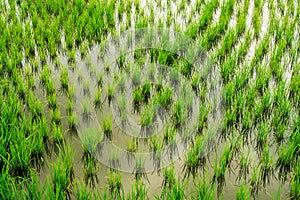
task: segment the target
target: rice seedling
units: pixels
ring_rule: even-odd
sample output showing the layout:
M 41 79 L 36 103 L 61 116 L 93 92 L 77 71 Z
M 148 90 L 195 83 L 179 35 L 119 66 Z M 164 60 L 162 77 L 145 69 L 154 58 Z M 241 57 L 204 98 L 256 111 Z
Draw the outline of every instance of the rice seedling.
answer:
M 97 173 L 98 169 L 98 161 L 90 154 L 86 154 L 85 158 L 84 159 L 84 163 L 83 167 L 84 171 L 84 179 L 86 184 L 94 188 L 96 184 L 99 180 L 98 179 Z
M 150 183 L 145 169 L 145 160 L 142 156 L 137 154 L 137 156 L 135 158 L 135 167 L 133 171 L 134 176 L 136 181 L 137 182 L 142 180 L 142 178 L 145 178 L 148 182 L 149 183 Z
M 183 124 L 184 124 L 184 123 L 187 118 L 187 112 L 184 101 L 180 99 L 175 102 L 174 101 L 173 110 L 173 117 L 172 115 L 174 125 L 177 129 L 178 128 Z
M 104 64 L 104 69 L 107 74 L 110 72 L 110 63 L 107 59 Z
M 198 169 L 198 157 L 197 152 L 196 152 L 191 148 L 189 148 L 187 154 L 187 155 L 184 166 L 183 170 L 185 171 L 185 174 L 184 178 L 189 177 L 191 173 L 194 178 L 196 174 Z
M 55 144 L 61 144 L 61 141 L 62 143 L 64 137 L 64 133 L 61 126 L 55 123 L 52 123 L 52 134 L 53 140 Z
M 290 194 L 289 193 L 290 198 L 294 200 L 295 198 L 295 200 L 299 198 L 300 196 L 299 184 L 300 182 L 300 162 L 299 159 L 295 165 L 293 172 L 293 176 L 291 181 Z
M 237 178 L 238 182 L 239 181 L 243 178 L 245 181 L 247 177 L 247 176 L 249 173 L 250 161 L 251 161 L 249 157 L 250 152 L 249 148 L 246 156 L 243 152 L 241 155 L 241 157 L 239 163 L 239 172 Z
M 242 129 L 241 134 L 243 138 L 245 144 L 248 140 L 249 134 L 248 134 L 251 129 L 253 125 L 253 120 L 252 113 L 248 110 L 250 109 L 245 109 L 242 114 Z
M 81 200 L 91 199 L 93 194 L 90 190 L 89 192 L 88 189 L 86 185 L 82 183 L 77 183 L 75 186 L 75 193 L 74 195 L 76 199 Z
M 102 88 L 103 84 L 103 74 L 104 73 L 100 72 L 97 77 L 97 84 L 98 88 Z
M 70 130 L 75 131 L 77 130 L 77 125 L 78 123 L 77 118 L 75 112 L 70 112 L 72 113 L 68 114 L 68 121 Z
M 78 72 L 77 81 L 80 83 L 82 83 L 83 78 L 83 74 L 79 68 Z
M 61 86 L 62 90 L 67 91 L 68 91 L 69 82 L 68 77 L 68 72 L 66 67 L 61 67 L 60 78 Z
M 39 101 L 36 99 L 34 99 L 34 95 L 30 92 L 28 95 L 28 103 L 30 111 L 32 115 L 32 120 L 36 120 L 40 118 L 42 115 L 42 107 L 40 101 Z
M 69 98 L 67 100 L 66 111 L 69 116 L 74 110 L 74 100 Z
M 218 184 L 217 191 L 218 196 L 220 195 L 226 183 L 225 182 L 225 174 L 228 169 L 230 169 L 230 164 L 232 160 L 233 157 L 231 148 L 229 147 L 225 147 L 225 149 L 223 153 L 219 165 L 216 160 L 214 166 L 214 174 L 212 179 L 212 183 L 216 183 Z
M 32 169 L 30 172 L 30 176 L 29 178 L 22 181 L 21 187 L 22 193 L 21 191 L 21 196 L 18 196 L 22 198 L 33 199 L 39 199 L 43 198 L 43 191 L 41 187 L 40 182 L 36 174 Z
M 278 158 L 276 162 L 276 169 L 280 170 L 279 171 L 278 176 L 279 174 L 279 178 L 283 181 L 286 181 L 287 179 L 288 173 L 290 173 L 292 169 L 293 158 L 294 152 L 294 146 L 292 145 L 287 146 L 285 145 L 280 148 Z
M 152 136 L 149 142 L 150 151 L 151 149 L 154 153 L 155 154 L 157 153 L 162 149 L 163 145 L 163 140 L 162 142 L 161 138 L 157 137 L 157 134 L 154 134 L 153 138 Z
M 108 83 L 107 94 L 109 105 L 110 105 L 113 98 L 115 94 L 115 87 L 114 86 L 109 83 L 111 82 Z
M 258 166 L 254 166 L 254 169 L 251 177 L 250 184 L 250 192 L 252 197 L 256 197 L 258 193 L 259 188 L 261 183 L 261 179 L 258 169 L 259 171 L 258 167 L 259 168 Z
M 55 123 L 56 124 L 60 124 L 61 122 L 61 115 L 60 110 L 59 108 L 55 108 L 51 110 L 50 109 L 51 122 Z
M 147 104 L 150 98 L 151 94 L 151 86 L 150 82 L 147 82 L 141 86 L 141 91 L 143 99 L 143 103 Z
M 268 185 L 270 182 L 270 178 L 274 177 L 273 176 L 274 170 L 273 158 L 270 155 L 270 151 L 268 146 L 265 146 L 263 150 L 262 156 L 260 160 L 260 170 L 261 180 L 263 184 L 264 188 L 265 187 L 267 183 Z
M 76 84 L 72 83 L 68 86 L 68 97 L 72 99 L 75 99 L 75 85 Z
M 167 110 L 169 110 L 172 102 L 172 93 L 173 93 L 171 88 L 167 87 L 163 88 L 157 95 L 157 102 Z
M 72 192 L 72 184 L 74 177 L 74 154 L 72 151 L 71 147 L 67 146 L 66 147 L 58 156 L 57 160 L 53 165 L 53 173 L 51 177 L 53 186 L 53 190 L 56 195 L 59 195 L 60 198 L 64 198 L 66 197 L 70 198 L 70 196 Z
M 10 145 L 14 145 L 10 148 L 11 157 L 10 160 L 9 159 L 13 174 L 17 175 L 18 176 L 27 176 L 29 172 L 30 166 L 30 154 L 27 152 L 29 151 L 27 142 L 24 137 L 21 133 L 15 132 L 16 135 L 15 138 L 16 141 Z
M 40 81 L 43 85 L 46 84 L 47 81 L 48 83 L 49 77 L 51 77 L 51 72 L 48 65 L 44 65 L 42 70 L 40 74 L 39 75 Z
M 175 180 L 175 182 L 170 189 L 166 188 L 166 189 L 162 191 L 162 195 L 161 195 L 160 199 L 180 199 L 178 200 L 184 199 L 188 197 L 188 194 L 185 193 L 185 190 L 187 186 L 188 181 L 185 181 L 182 183 L 181 184 L 180 177 L 179 175 L 176 182 Z
M 250 197 L 250 190 L 247 188 L 246 187 L 244 183 L 243 182 L 240 188 L 236 193 L 236 200 L 248 200 L 252 199 Z
M 108 181 L 108 185 L 111 197 L 111 199 L 117 199 L 121 198 L 121 195 L 123 190 L 123 186 L 121 180 L 122 182 L 122 176 L 120 172 L 117 172 L 113 170 L 110 170 L 109 172 Z
M 202 134 L 203 130 L 206 126 L 207 119 L 210 111 L 210 107 L 212 106 L 208 105 L 201 104 L 199 108 L 199 113 L 197 127 L 197 134 Z
M 43 155 L 44 149 L 44 139 L 43 135 L 40 134 L 39 130 L 35 130 L 40 127 L 37 126 L 36 125 L 32 126 L 34 127 L 32 131 L 36 132 L 38 134 L 36 135 L 31 135 L 31 137 L 27 138 L 32 142 L 31 151 L 30 149 L 31 158 L 31 162 L 38 170 L 42 163 L 43 165 L 44 163 Z
M 257 136 L 256 149 L 259 151 L 257 152 L 262 152 L 264 146 L 266 146 L 268 141 L 268 136 L 270 132 L 269 126 L 267 121 L 265 122 L 261 122 L 263 123 L 259 124 L 258 129 Z
M 140 88 L 136 88 L 133 93 L 132 95 L 133 97 L 132 96 L 133 100 L 133 104 L 134 112 L 136 113 L 140 113 L 140 109 L 143 99 L 142 94 L 142 90 Z
M 90 103 L 89 99 L 84 99 L 82 103 L 82 116 L 84 120 L 84 121 L 88 121 L 90 119 L 91 115 L 91 101 Z
M 137 180 L 139 181 L 135 181 L 133 184 L 129 197 L 131 199 L 141 200 L 148 199 L 147 191 L 148 193 L 148 191 L 145 185 L 142 181 L 143 180 Z
M 141 71 L 138 67 L 134 67 L 132 74 L 131 80 L 132 84 L 134 87 L 138 87 L 141 83 Z
M 146 105 L 141 112 L 140 117 L 141 133 L 139 133 L 143 136 L 146 136 L 153 132 L 152 131 L 154 124 L 155 117 L 156 113 L 156 105 L 150 104 L 152 105 Z
M 90 90 L 89 87 L 90 89 L 90 84 L 89 80 L 85 80 L 83 83 L 83 94 L 89 96 L 90 94 Z
M 56 93 L 54 93 L 49 95 L 48 96 L 48 107 L 52 109 L 56 109 L 58 105 L 57 104 L 57 98 Z
M 125 65 L 126 57 L 125 55 L 121 55 L 117 60 L 117 62 L 118 68 L 122 70 L 123 69 L 125 69 Z
M 82 57 L 86 57 L 88 52 L 88 42 L 87 41 L 83 41 L 79 48 L 81 56 Z
M 201 169 L 204 170 L 207 159 L 205 156 L 205 146 L 207 145 L 207 141 L 201 136 L 198 135 L 195 139 L 195 141 L 193 144 L 193 149 L 190 148 L 188 151 L 184 166 L 183 171 L 184 169 L 185 173 L 184 178 L 190 176 L 191 173 L 195 179 L 196 174 L 200 168 Z
M 229 30 L 225 36 L 224 41 L 222 44 L 221 48 L 218 50 L 217 54 L 217 58 L 220 60 L 224 60 L 227 55 L 231 49 L 235 44 L 237 41 L 237 36 L 234 29 L 229 29 Z
M 90 67 L 92 63 L 91 60 L 91 56 L 87 56 L 85 60 L 87 67 Z
M 72 48 L 67 51 L 68 56 L 67 54 L 68 59 L 68 63 L 74 63 L 75 61 L 76 53 L 75 48 Z
M 125 78 L 125 74 L 123 73 L 122 72 L 119 78 L 118 76 L 118 80 L 117 87 L 119 91 L 124 92 L 125 86 L 125 80 L 126 82 Z
M 112 138 L 112 116 L 107 116 L 109 117 L 104 118 L 102 122 L 103 130 L 103 131 L 105 138 L 109 139 L 110 141 Z
M 102 90 L 100 87 L 99 89 L 95 91 L 94 96 L 94 104 L 95 108 L 99 108 L 101 105 L 101 100 Z
M 200 179 L 199 177 L 196 179 L 194 179 L 194 185 L 196 189 L 195 194 L 192 198 L 194 198 L 204 200 L 210 200 L 215 199 L 215 186 L 213 183 L 212 185 L 208 183 L 207 184 L 207 179 L 204 175 L 203 179 Z
M 127 105 L 125 93 L 122 93 L 120 97 L 118 97 L 117 101 L 119 114 L 121 119 L 122 126 L 124 126 L 125 127 L 128 120 L 127 113 L 128 115 L 127 106 Z
M 199 73 L 195 73 L 191 78 L 191 80 L 190 84 L 192 88 L 196 94 L 197 96 L 200 91 L 200 86 L 201 78 Z
M 102 141 L 103 139 L 103 131 L 102 133 L 101 129 L 91 128 L 87 128 L 89 129 L 85 129 L 82 134 L 80 140 L 81 138 L 82 143 L 83 155 L 83 162 L 85 162 L 86 157 L 90 157 L 89 156 L 94 154 L 97 148 L 98 143 Z
M 199 30 L 202 32 L 209 26 L 213 18 L 213 15 L 215 8 L 216 10 L 219 5 L 219 1 L 215 0 L 208 2 L 208 4 L 206 5 L 201 13 L 201 15 L 199 21 Z
M 261 22 L 260 17 L 261 19 L 260 12 L 261 7 L 260 4 L 262 4 L 258 1 L 255 1 L 255 5 L 254 14 L 253 18 L 254 18 L 253 22 L 254 30 L 254 34 L 256 38 L 258 38 L 261 30 Z
M 177 70 L 172 69 L 169 73 L 169 80 L 172 86 L 174 86 L 178 85 L 180 77 L 179 78 L 179 74 Z

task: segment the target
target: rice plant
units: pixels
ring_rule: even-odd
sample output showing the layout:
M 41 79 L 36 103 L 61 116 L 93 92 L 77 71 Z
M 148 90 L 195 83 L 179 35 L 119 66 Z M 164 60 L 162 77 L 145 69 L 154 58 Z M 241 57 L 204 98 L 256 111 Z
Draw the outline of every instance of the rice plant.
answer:
M 147 104 L 150 98 L 151 94 L 151 84 L 148 82 L 147 82 L 141 86 L 141 90 L 143 101 L 143 103 Z
M 68 121 L 70 130 L 75 131 L 77 130 L 78 120 L 77 122 L 77 117 L 75 113 L 76 112 L 70 112 L 72 113 L 68 114 Z
M 259 164 L 260 162 L 260 170 L 261 180 L 263 184 L 264 188 L 265 187 L 267 183 L 268 184 L 270 183 L 270 179 L 274 176 L 274 168 L 273 159 L 270 155 L 270 151 L 268 146 L 265 146 L 263 150 L 263 152 Z
M 145 178 L 149 183 L 149 180 L 147 174 L 145 170 L 145 161 L 143 157 L 141 156 L 143 155 L 137 155 L 135 158 L 135 167 L 133 171 L 133 172 L 135 179 L 137 182 L 142 180 L 142 178 Z
M 258 133 L 257 138 L 256 147 L 259 153 L 262 152 L 264 146 L 266 146 L 268 141 L 268 135 L 270 132 L 269 126 L 267 122 L 261 122 L 263 123 L 259 124 L 258 130 L 257 135 Z
M 107 116 L 109 117 L 104 118 L 102 124 L 103 128 L 103 132 L 105 137 L 106 138 L 110 140 L 112 139 L 112 116 Z
M 102 129 L 91 128 L 87 128 L 89 129 L 84 129 L 84 131 L 82 133 L 81 137 L 83 153 L 83 159 L 84 163 L 87 155 L 87 158 L 90 154 L 93 155 L 97 149 L 97 147 L 98 143 L 102 141 L 104 136 L 102 131 L 100 130 Z
M 197 136 L 194 144 L 193 147 L 189 148 L 187 153 L 185 162 L 183 170 L 185 172 L 184 177 L 185 178 L 190 176 L 191 175 L 195 178 L 196 175 L 199 169 L 205 170 L 204 169 L 206 162 L 206 158 L 204 154 L 205 152 L 205 148 L 206 142 L 201 136 Z
M 173 110 L 173 117 L 172 115 L 174 125 L 177 129 L 178 128 L 183 124 L 184 124 L 185 121 L 187 117 L 187 112 L 184 101 L 180 99 L 181 100 L 179 100 L 175 102 L 174 101 Z
M 300 162 L 299 159 L 295 165 L 293 172 L 293 176 L 292 178 L 290 191 L 290 195 L 289 195 L 291 199 L 298 199 L 300 196 L 299 184 L 300 182 Z
M 217 191 L 218 196 L 220 195 L 226 183 L 225 182 L 225 174 L 229 167 L 232 160 L 232 154 L 231 149 L 230 147 L 226 147 L 221 157 L 220 163 L 218 165 L 217 161 L 215 161 L 214 168 L 214 174 L 212 179 L 212 183 L 216 183 L 218 184 Z
M 157 95 L 158 101 L 157 99 L 158 104 L 162 106 L 167 110 L 169 110 L 172 102 L 172 92 L 171 88 L 167 87 L 166 87 L 160 91 Z
M 74 177 L 74 154 L 72 151 L 71 147 L 67 146 L 58 156 L 57 160 L 53 165 L 53 173 L 51 177 L 53 186 L 53 190 L 56 195 L 57 195 L 61 198 L 65 198 L 68 197 L 69 199 L 72 192 L 72 185 Z
M 73 99 L 69 99 L 68 97 L 67 103 L 66 110 L 68 114 L 72 113 L 74 110 L 74 100 Z
M 0 199 L 172 199 L 204 199 L 229 198 L 244 199 L 269 197 L 295 199 L 300 199 L 299 158 L 300 154 L 299 81 L 299 16 L 298 2 L 270 1 L 204 0 L 170 2 L 166 1 L 146 2 L 118 0 L 102 1 L 46 1 L 6 1 L 0 5 L 0 169 Z M 113 150 L 107 160 L 114 169 L 110 170 L 106 177 L 102 176 L 103 170 L 95 156 L 102 156 L 105 140 L 112 140 L 113 125 L 110 108 L 115 110 L 125 126 L 129 126 L 134 118 L 141 131 L 134 136 L 151 137 L 147 142 L 140 143 L 139 139 L 133 138 L 125 144 L 119 136 L 113 141 L 127 150 L 128 167 L 135 164 L 133 182 L 125 180 L 126 175 L 116 169 L 123 167 L 123 154 Z M 214 77 L 220 77 L 221 106 L 226 110 L 215 110 L 210 98 L 214 95 Z M 210 135 L 210 131 L 216 128 L 210 123 L 216 119 L 222 124 L 220 135 Z M 163 168 L 165 162 L 173 159 L 176 153 L 181 156 L 182 149 L 188 151 L 170 167 Z M 196 123 L 189 124 L 195 102 L 200 103 Z M 87 121 L 92 123 L 100 115 L 101 126 L 86 129 Z M 149 166 L 145 166 L 149 161 L 153 163 L 153 173 L 148 177 Z M 156 180 L 161 173 L 162 187 L 157 189 Z M 166 30 L 168 26 L 172 31 L 158 31 L 154 36 L 152 30 L 159 28 Z M 76 162 L 75 151 L 82 157 L 82 162 Z M 142 151 L 150 151 L 150 157 L 145 157 Z M 65 135 L 69 131 L 75 132 L 79 135 Z M 183 37 L 176 39 L 176 32 L 181 33 Z M 97 117 L 92 119 L 95 105 Z M 119 50 L 124 44 L 129 48 Z M 200 50 L 200 55 L 194 55 L 195 51 Z M 130 35 L 125 39 L 123 32 Z M 202 54 L 208 55 L 202 61 Z M 101 188 L 96 188 L 98 180 Z M 114 60 L 118 53 L 122 54 Z
M 64 135 L 64 131 L 63 131 L 61 126 L 55 123 L 53 123 L 52 126 L 52 134 L 54 143 L 59 144 L 63 141 Z
M 121 166 L 121 161 L 120 150 L 118 149 L 114 150 L 113 150 L 110 152 L 109 163 L 111 170 L 113 170 L 118 171 Z
M 248 199 L 248 200 L 252 199 L 250 197 L 250 190 L 246 188 L 245 184 L 243 182 L 240 188 L 236 193 L 236 200 L 244 200 Z
M 125 126 L 127 124 L 128 116 L 127 118 L 128 112 L 126 98 L 125 93 L 120 94 L 120 97 L 117 98 L 117 106 L 118 110 L 121 120 L 122 126 Z
M 68 71 L 67 71 L 66 67 L 61 67 L 60 77 L 61 87 L 64 91 L 68 91 L 69 81 L 68 75 Z
M 142 181 L 143 180 L 138 180 L 134 182 L 129 196 L 129 200 L 130 199 L 134 200 L 132 199 L 141 200 L 148 199 L 148 195 L 147 193 L 148 191 L 145 185 Z
M 258 169 L 259 171 L 258 166 L 254 166 L 254 171 L 253 169 L 252 175 L 250 181 L 250 189 L 251 195 L 252 197 L 256 197 L 258 193 L 259 188 L 261 183 L 261 174 L 260 176 Z
M 83 94 L 89 96 L 90 95 L 90 91 L 89 86 L 90 88 L 90 84 L 89 80 L 85 79 L 87 80 L 84 80 L 83 85 Z
M 102 90 L 100 87 L 99 89 L 95 91 L 94 96 L 94 104 L 95 108 L 99 108 L 101 105 L 101 100 Z
M 108 83 L 107 94 L 109 105 L 110 105 L 113 98 L 115 94 L 115 89 L 114 85 L 111 85 L 110 82 Z
M 121 195 L 123 190 L 123 186 L 121 180 L 122 182 L 122 176 L 120 172 L 117 172 L 113 170 L 110 170 L 109 172 L 108 181 L 108 185 L 111 197 L 111 199 L 117 199 L 121 198 Z
M 87 185 L 94 188 L 96 184 L 99 180 L 97 175 L 98 167 L 98 161 L 90 154 L 85 154 L 83 169 L 84 171 L 84 180 Z
M 239 164 L 239 172 L 237 177 L 237 181 L 238 179 L 239 181 L 243 178 L 245 180 L 246 180 L 248 173 L 249 175 L 250 162 L 249 153 L 250 155 L 250 151 L 249 148 L 246 156 L 243 152 L 241 155 L 240 161 Z
M 55 123 L 56 124 L 61 124 L 61 115 L 60 110 L 59 108 L 55 108 L 51 110 L 50 109 L 51 122 Z
M 88 99 L 84 99 L 82 103 L 82 116 L 85 121 L 89 120 L 90 119 L 91 111 L 91 103 Z
M 142 103 L 143 98 L 142 95 L 142 90 L 140 88 L 136 88 L 138 89 L 135 89 L 132 95 L 133 96 L 132 98 L 134 111 L 135 113 L 139 113 L 140 112 L 140 108 Z
M 138 87 L 141 83 L 141 70 L 137 67 L 136 66 L 133 70 L 131 79 L 132 83 L 132 84 L 134 87 Z
M 210 200 L 215 199 L 215 186 L 213 183 L 211 186 L 211 184 L 207 182 L 207 177 L 203 177 L 203 179 L 200 179 L 200 177 L 197 177 L 197 179 L 194 179 L 194 186 L 196 187 L 195 194 L 193 197 L 194 198 L 202 200 Z
M 97 77 L 97 84 L 98 88 L 102 88 L 103 84 L 103 73 L 100 72 Z
M 18 196 L 22 198 L 34 199 L 38 199 L 43 198 L 43 194 L 44 192 L 42 188 L 41 189 L 40 181 L 39 181 L 35 171 L 31 170 L 29 178 L 24 180 L 24 184 L 22 184 L 22 189 L 21 196 Z
M 83 183 L 77 183 L 75 186 L 75 193 L 74 195 L 76 199 L 81 200 L 90 199 L 92 198 L 92 194 L 93 194 L 90 190 L 89 192 L 87 186 Z
M 185 190 L 187 186 L 187 181 L 185 181 L 182 183 L 181 184 L 180 177 L 179 175 L 177 179 L 174 183 L 169 190 L 169 187 L 162 191 L 162 195 L 161 195 L 160 199 L 179 199 L 179 200 L 187 198 L 188 196 L 185 192 Z
M 56 93 L 54 93 L 49 95 L 48 96 L 48 107 L 53 109 L 57 108 L 57 97 Z

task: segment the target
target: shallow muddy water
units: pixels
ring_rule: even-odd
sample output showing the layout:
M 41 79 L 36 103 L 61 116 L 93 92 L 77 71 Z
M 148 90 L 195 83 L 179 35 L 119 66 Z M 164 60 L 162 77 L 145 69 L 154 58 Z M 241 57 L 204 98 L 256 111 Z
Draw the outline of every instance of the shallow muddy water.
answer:
M 117 68 L 114 56 L 102 58 L 100 55 L 103 48 L 102 44 L 96 44 L 88 50 L 87 57 L 81 57 L 79 49 L 76 49 L 75 62 L 71 64 L 62 49 L 58 56 L 60 63 L 68 69 L 69 84 L 74 86 L 74 104 L 77 121 L 78 131 L 75 135 L 69 128 L 66 108 L 68 100 L 67 94 L 61 90 L 60 76 L 61 72 L 49 58 L 47 62 L 52 75 L 52 79 L 56 86 L 57 100 L 62 118 L 62 127 L 65 133 L 64 138 L 67 144 L 71 146 L 75 153 L 74 165 L 75 177 L 81 180 L 85 179 L 82 159 L 84 154 L 82 141 L 86 130 L 91 127 L 102 131 L 103 121 L 107 116 L 112 116 L 112 143 L 119 148 L 115 154 L 119 157 L 122 168 L 122 182 L 126 194 L 130 193 L 134 180 L 135 161 L 129 161 L 126 153 L 127 141 L 133 141 L 133 136 L 138 136 L 141 131 L 140 116 L 134 113 L 131 96 L 134 91 L 128 76 L 125 81 L 126 91 L 126 109 L 131 118 L 126 127 L 122 127 L 122 123 L 118 112 L 118 98 L 113 99 L 109 106 L 107 89 L 114 79 L 119 79 L 123 74 Z M 220 78 L 216 72 L 220 66 L 217 62 L 213 69 L 208 69 L 213 78 L 209 79 L 208 88 L 219 88 L 216 90 L 208 91 L 205 103 L 211 103 L 217 112 L 210 114 L 208 121 L 210 125 L 207 130 L 216 132 L 214 136 L 216 142 L 213 151 L 207 152 L 206 170 L 210 180 L 214 174 L 214 157 L 219 163 L 222 153 L 229 142 L 221 141 L 217 128 L 222 125 L 224 112 L 218 106 L 221 102 L 223 81 L 213 84 L 214 79 Z M 186 8 L 180 11 L 178 7 L 182 0 L 169 2 L 161 0 L 161 5 L 153 0 L 141 2 L 141 10 L 144 10 L 146 15 L 150 15 L 152 9 L 155 14 L 154 19 L 154 24 L 158 24 L 160 19 L 167 28 L 168 13 L 171 9 L 171 28 L 178 26 L 184 31 L 188 27 L 189 20 L 197 21 L 201 13 L 190 16 L 195 10 L 196 1 L 192 1 Z M 110 156 L 112 156 L 111 143 L 106 143 L 101 146 L 102 150 L 97 149 L 94 155 L 100 160 L 97 172 L 98 183 L 96 183 L 94 188 L 104 192 L 107 187 L 107 179 L 109 174 Z M 148 180 L 143 180 L 148 190 L 148 199 L 155 199 L 155 195 L 160 194 L 163 181 L 163 175 L 158 173 L 150 153 L 145 159 L 145 169 L 147 173 Z M 270 24 L 270 11 L 267 2 L 263 4 L 261 17 L 262 21 L 260 35 L 258 39 L 251 38 L 251 42 L 244 61 L 240 63 L 240 71 L 244 63 L 250 63 L 255 55 L 255 51 L 267 32 Z M 219 199 L 234 199 L 237 191 L 243 182 L 236 181 L 238 172 L 238 159 L 235 158 L 226 174 L 225 180 L 226 184 Z M 259 188 L 257 199 L 272 199 L 276 197 L 277 193 L 281 193 L 281 200 L 289 197 L 289 184 L 281 182 L 272 177 L 265 188 Z M 186 147 L 183 143 L 179 143 L 180 137 L 176 136 L 177 150 L 173 158 L 165 158 L 165 165 L 173 161 L 177 175 L 184 176 L 183 168 L 184 164 Z M 42 184 L 51 179 L 52 165 L 56 160 L 56 155 L 53 150 L 45 159 L 47 164 L 39 173 L 39 178 Z M 35 74 L 36 95 L 42 103 L 44 113 L 51 124 L 51 118 L 47 104 L 47 97 L 43 87 L 39 82 L 39 77 Z M 138 17 L 133 4 L 131 15 L 123 14 L 122 20 L 116 20 L 116 32 L 120 34 L 122 27 L 126 27 L 128 17 L 132 18 L 130 27 L 134 27 Z M 247 145 L 241 151 L 247 152 L 250 145 L 250 172 L 247 176 L 246 184 L 249 188 L 250 178 L 253 172 L 253 168 L 258 164 L 259 157 L 251 144 Z M 94 95 L 97 90 L 97 77 L 99 73 L 103 73 L 103 83 L 101 97 L 101 109 L 94 107 Z M 246 19 L 246 30 L 253 30 L 252 24 L 255 1 L 251 0 Z M 170 116 L 167 120 L 158 117 L 154 132 L 161 135 L 166 121 L 171 121 Z M 222 0 L 214 12 L 211 26 L 217 24 L 221 16 Z M 138 152 L 149 152 L 148 139 L 139 139 Z M 225 33 L 236 26 L 236 11 L 240 4 L 236 4 L 227 29 Z M 221 38 L 208 53 L 208 59 L 220 48 L 225 38 Z M 288 85 L 292 72 L 291 67 L 287 67 L 284 76 Z M 191 115 L 198 116 L 199 102 L 195 101 Z M 192 191 L 195 187 L 191 176 L 186 191 Z M 234 50 L 238 49 L 245 39 L 244 34 L 235 46 Z M 277 83 L 272 79 L 269 85 L 272 94 Z M 84 105 L 90 109 L 87 121 L 84 117 Z M 98 135 L 93 142 L 100 143 L 102 138 Z M 162 155 L 166 156 L 171 154 L 166 148 Z M 256 80 L 256 71 L 254 70 L 251 79 Z M 257 134 L 257 128 L 250 132 L 253 136 Z M 111 46 L 110 53 L 114 55 L 115 48 Z M 64 37 L 62 37 L 62 46 L 65 47 Z M 270 151 L 275 155 L 275 146 Z M 107 67 L 111 68 L 109 73 L 105 72 Z M 123 94 L 117 91 L 116 96 Z M 202 170 L 198 175 L 202 178 Z M 190 117 L 191 121 L 197 117 Z M 145 60 L 149 61 L 149 55 Z M 166 75 L 165 79 L 171 78 Z M 266 57 L 271 55 L 270 51 Z

